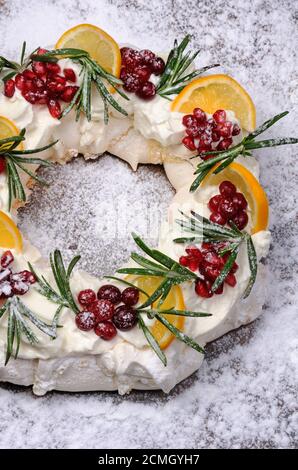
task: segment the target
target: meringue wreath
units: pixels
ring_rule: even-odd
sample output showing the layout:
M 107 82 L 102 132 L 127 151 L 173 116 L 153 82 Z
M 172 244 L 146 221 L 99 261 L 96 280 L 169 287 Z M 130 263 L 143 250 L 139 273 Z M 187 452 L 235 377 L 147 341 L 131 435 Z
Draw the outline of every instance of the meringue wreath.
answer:
M 118 390 L 122 395 L 133 389 L 161 389 L 168 392 L 179 382 L 198 369 L 203 359 L 205 344 L 231 330 L 252 321 L 261 313 L 265 293 L 266 269 L 260 261 L 268 252 L 270 241 L 267 197 L 259 182 L 259 166 L 252 150 L 298 142 L 295 138 L 260 140 L 259 136 L 288 113 L 280 113 L 257 128 L 255 107 L 249 95 L 237 81 L 224 74 L 203 74 L 219 64 L 197 68 L 194 62 L 199 53 L 189 51 L 190 36 L 175 44 L 168 54 L 160 56 L 149 50 L 120 47 L 108 34 L 97 27 L 83 24 L 66 31 L 52 50 L 38 48 L 28 55 L 24 42 L 19 63 L 0 56 L 1 85 L 0 113 L 0 380 L 33 387 L 34 394 L 41 395 L 52 389 L 69 391 Z M 65 163 L 81 153 L 87 159 L 96 157 L 106 151 L 124 160 L 135 170 L 139 163 L 162 164 L 176 194 L 169 208 L 167 220 L 161 226 L 158 248 L 149 247 L 137 234 L 133 234 L 137 252 L 131 253 L 131 260 L 108 279 L 98 279 L 75 268 L 81 257 L 75 256 L 67 266 L 59 249 L 49 255 L 49 261 L 42 259 L 37 249 L 24 239 L 16 225 L 18 207 L 26 203 L 34 181 L 45 184 L 35 172 L 39 167 Z

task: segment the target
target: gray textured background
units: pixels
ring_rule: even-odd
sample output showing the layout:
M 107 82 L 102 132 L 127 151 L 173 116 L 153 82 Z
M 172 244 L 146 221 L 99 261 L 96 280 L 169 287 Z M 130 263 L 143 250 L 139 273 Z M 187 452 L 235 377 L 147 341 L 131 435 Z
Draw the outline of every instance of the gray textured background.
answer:
M 68 394 L 52 393 L 42 398 L 34 398 L 30 391 L 8 385 L 0 385 L 0 447 L 81 447 L 171 448 L 226 447 L 297 447 L 298 414 L 297 401 L 298 346 L 297 289 L 297 148 L 281 148 L 277 150 L 259 152 L 262 170 L 262 181 L 270 199 L 273 242 L 267 262 L 272 277 L 264 315 L 252 325 L 232 333 L 208 346 L 205 363 L 201 369 L 167 396 L 159 392 L 147 393 L 134 393 L 126 397 L 105 393 Z M 217 61 L 224 65 L 223 71 L 231 74 L 247 88 L 256 103 L 259 122 L 287 108 L 292 114 L 271 131 L 271 135 L 297 135 L 298 78 L 297 73 L 297 2 L 290 0 L 245 2 L 233 0 L 196 1 L 192 0 L 162 1 L 83 0 L 38 1 L 9 0 L 0 2 L 1 53 L 16 54 L 22 40 L 27 39 L 31 48 L 41 44 L 50 44 L 67 28 L 79 22 L 93 22 L 106 29 L 120 42 L 129 42 L 156 49 L 169 48 L 174 38 L 189 32 L 193 34 L 194 41 L 202 50 L 200 64 Z

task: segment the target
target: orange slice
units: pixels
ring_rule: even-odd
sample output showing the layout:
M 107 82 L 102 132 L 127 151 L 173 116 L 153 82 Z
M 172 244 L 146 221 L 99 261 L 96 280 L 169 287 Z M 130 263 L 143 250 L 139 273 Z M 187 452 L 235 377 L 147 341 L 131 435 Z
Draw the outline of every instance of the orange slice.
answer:
M 14 123 L 14 122 L 3 116 L 0 116 L 0 140 L 19 135 L 20 131 Z M 19 143 L 18 149 L 23 150 L 24 148 L 23 143 Z M 2 149 L 4 148 L 6 147 L 2 147 Z
M 4 213 L 5 212 L 0 211 L 0 248 L 14 249 L 18 251 L 22 251 L 22 237 L 20 232 L 16 225 L 10 217 Z
M 125 279 L 132 283 L 146 292 L 150 295 L 154 292 L 161 283 L 162 279 L 157 277 L 143 276 L 134 276 L 130 275 Z M 152 333 L 162 349 L 166 349 L 176 337 L 163 325 L 158 321 L 156 321 L 150 329 Z M 185 306 L 181 288 L 178 286 L 173 286 L 168 296 L 160 308 L 165 309 L 169 309 L 174 308 L 178 310 L 185 310 Z M 169 322 L 173 324 L 177 328 L 182 331 L 184 327 L 184 317 L 180 316 L 167 314 L 165 316 Z M 142 303 L 148 298 L 143 294 L 141 292 L 140 301 Z M 157 307 L 157 303 L 153 303 L 153 307 Z
M 218 187 L 221 182 L 227 180 L 232 181 L 239 191 L 243 193 L 247 200 L 251 212 L 252 228 L 252 233 L 256 233 L 262 230 L 266 230 L 268 226 L 269 212 L 269 207 L 266 193 L 254 175 L 244 166 L 238 163 L 231 163 L 227 168 L 218 174 L 215 175 L 212 173 L 218 164 L 213 167 L 202 182 L 201 187 L 212 185 Z
M 119 46 L 111 36 L 101 29 L 91 24 L 80 24 L 66 31 L 57 42 L 55 48 L 59 49 L 62 48 L 73 48 L 82 49 L 88 52 L 92 58 L 108 72 L 118 77 L 120 76 L 121 60 L 121 56 Z
M 256 126 L 256 112 L 254 104 L 246 90 L 234 79 L 228 75 L 220 74 L 198 78 L 192 82 L 182 90 L 172 103 L 171 110 L 184 113 L 192 113 L 194 108 L 199 107 L 209 114 L 213 114 L 218 109 L 233 110 L 237 118 L 240 122 L 242 128 L 249 132 L 253 131 Z

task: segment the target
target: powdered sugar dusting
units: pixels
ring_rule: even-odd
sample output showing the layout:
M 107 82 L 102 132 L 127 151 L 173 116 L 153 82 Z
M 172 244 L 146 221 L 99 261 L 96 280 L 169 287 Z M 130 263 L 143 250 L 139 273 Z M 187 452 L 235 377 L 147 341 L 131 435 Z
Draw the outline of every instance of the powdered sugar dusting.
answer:
M 268 193 L 271 205 L 271 227 L 273 231 L 273 245 L 267 261 L 272 277 L 269 297 L 262 318 L 250 326 L 229 334 L 208 347 L 206 359 L 201 369 L 167 396 L 159 392 L 134 392 L 127 398 L 108 393 L 78 394 L 54 394 L 38 399 L 32 397 L 31 392 L 19 387 L 1 385 L 0 447 L 57 447 L 132 448 L 263 447 L 297 447 L 298 416 L 297 397 L 297 379 L 298 371 L 297 260 L 298 254 L 296 236 L 297 220 L 297 146 L 255 152 L 260 156 L 262 168 L 262 181 Z M 28 39 L 31 47 L 53 43 L 63 30 L 78 22 L 88 21 L 96 23 L 105 28 L 118 40 L 160 50 L 168 48 L 176 36 L 180 38 L 187 32 L 193 32 L 195 44 L 201 46 L 200 65 L 218 61 L 224 65 L 223 71 L 231 74 L 247 88 L 256 102 L 258 113 L 258 123 L 286 109 L 292 113 L 268 132 L 265 137 L 298 136 L 293 116 L 297 115 L 297 70 L 296 43 L 297 27 L 295 20 L 294 4 L 290 0 L 243 2 L 232 0 L 197 1 L 191 0 L 138 1 L 130 0 L 73 1 L 67 0 L 40 2 L 36 0 L 29 2 L 10 0 L 1 11 L 0 24 L 2 42 L 6 53 L 16 53 L 22 40 Z M 61 178 L 77 167 L 86 175 L 85 165 L 79 161 L 61 171 Z M 52 245 L 46 241 L 46 249 Z M 68 242 L 60 241 L 67 247 Z M 100 159 L 96 167 L 100 169 Z M 63 189 L 63 179 L 59 182 Z

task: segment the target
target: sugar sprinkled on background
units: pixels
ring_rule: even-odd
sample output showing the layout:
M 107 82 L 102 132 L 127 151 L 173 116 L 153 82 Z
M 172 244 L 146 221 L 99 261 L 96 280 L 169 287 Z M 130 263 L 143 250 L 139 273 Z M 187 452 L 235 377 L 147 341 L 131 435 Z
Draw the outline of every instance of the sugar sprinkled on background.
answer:
M 8 385 L 0 387 L 1 399 L 0 447 L 40 447 L 149 448 L 244 447 L 297 447 L 298 416 L 297 401 L 298 351 L 297 278 L 297 148 L 281 148 L 277 150 L 259 152 L 262 168 L 262 179 L 269 196 L 272 212 L 273 245 L 267 262 L 272 276 L 270 295 L 262 318 L 249 327 L 245 327 L 218 340 L 207 348 L 207 356 L 202 368 L 167 396 L 159 392 L 141 393 L 133 392 L 128 398 L 106 393 L 82 394 L 53 394 L 37 399 L 33 398 L 30 391 Z M 223 71 L 232 74 L 250 91 L 257 105 L 259 122 L 285 109 L 292 111 L 292 117 L 288 117 L 271 131 L 271 135 L 296 135 L 296 127 L 293 117 L 297 117 L 297 63 L 296 50 L 297 26 L 291 0 L 275 1 L 257 0 L 245 3 L 234 0 L 199 1 L 195 0 L 157 1 L 148 2 L 144 0 L 80 1 L 63 0 L 50 2 L 11 0 L 1 10 L 0 22 L 2 53 L 15 53 L 25 38 L 32 48 L 40 44 L 51 44 L 67 28 L 79 22 L 93 22 L 106 29 L 118 40 L 158 49 L 167 49 L 176 35 L 179 39 L 187 32 L 192 32 L 196 43 L 202 48 L 200 65 L 216 60 L 225 65 Z

